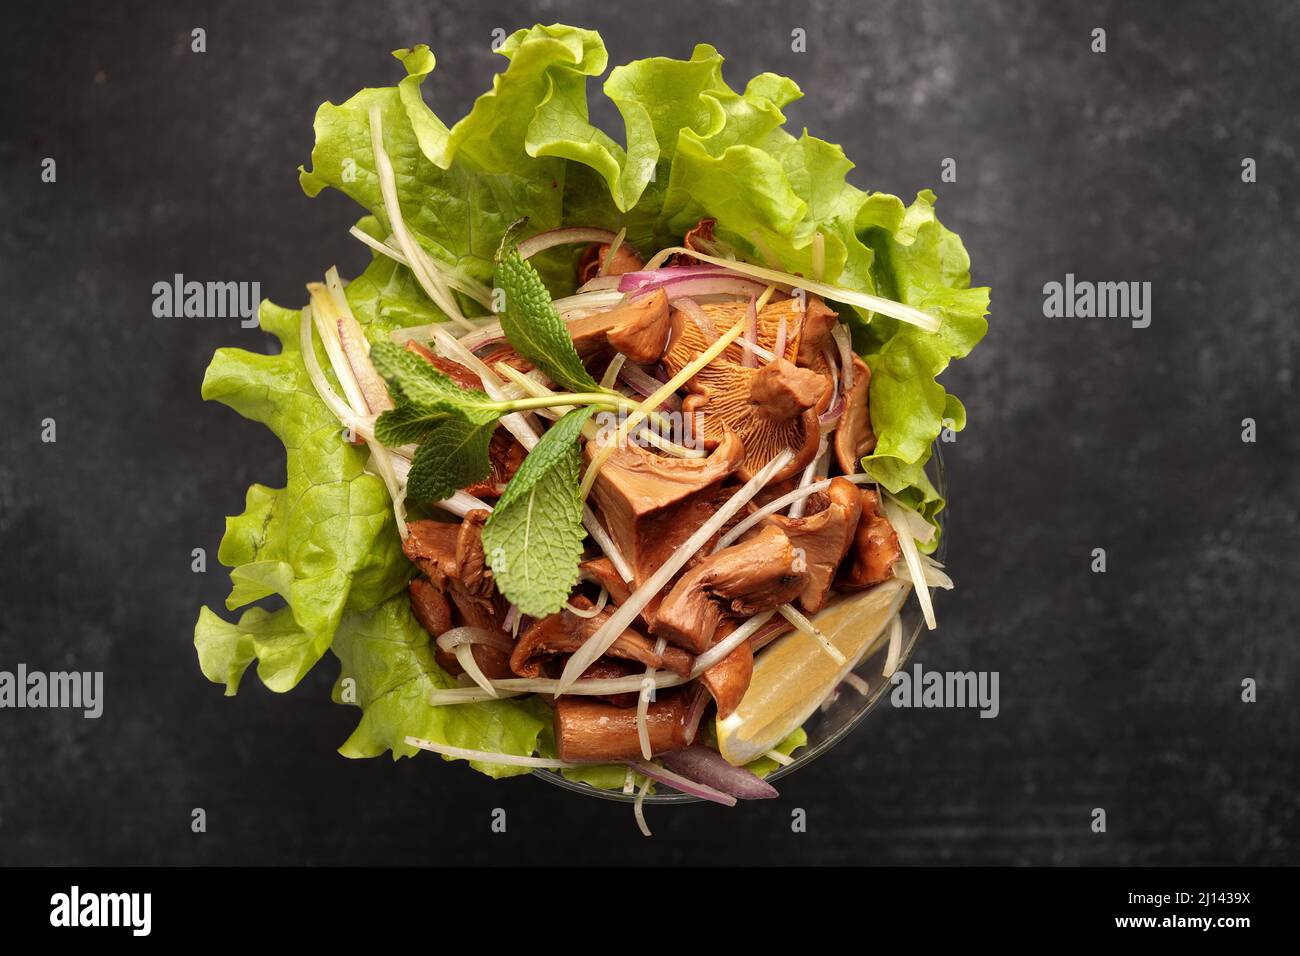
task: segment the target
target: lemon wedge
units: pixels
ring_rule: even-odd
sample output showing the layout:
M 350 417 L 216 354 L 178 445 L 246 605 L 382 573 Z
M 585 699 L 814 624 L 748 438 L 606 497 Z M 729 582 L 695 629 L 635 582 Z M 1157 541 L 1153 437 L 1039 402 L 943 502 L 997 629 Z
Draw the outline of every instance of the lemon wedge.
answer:
M 878 641 L 891 619 L 899 610 L 911 585 L 894 579 L 829 606 L 813 618 L 813 623 L 845 657 L 845 664 L 836 664 L 815 639 L 797 630 L 777 640 L 757 657 L 749 687 L 737 710 L 716 724 L 719 751 L 730 764 L 741 766 L 762 756 L 800 726 Z

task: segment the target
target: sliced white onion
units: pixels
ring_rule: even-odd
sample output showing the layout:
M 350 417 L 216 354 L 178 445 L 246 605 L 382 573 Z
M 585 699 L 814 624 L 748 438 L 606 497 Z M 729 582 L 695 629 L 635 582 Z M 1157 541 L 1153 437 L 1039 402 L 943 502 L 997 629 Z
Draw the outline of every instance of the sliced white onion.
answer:
M 565 602 L 565 609 L 576 616 L 586 619 L 592 619 L 599 615 L 606 605 L 609 597 L 608 591 L 602 587 L 595 603 L 592 608 L 586 609 L 576 607 L 570 602 Z
M 869 683 L 859 676 L 851 671 L 844 675 L 842 683 L 846 684 L 852 688 L 861 696 L 868 696 L 870 693 L 870 687 Z
M 776 750 L 770 750 L 764 756 L 782 766 L 789 766 L 794 763 L 794 759 L 787 755 Z
M 620 286 L 622 275 L 609 275 L 600 273 L 576 289 L 579 294 L 584 293 L 602 291 L 618 290 Z
M 706 262 L 724 267 L 744 276 L 751 276 L 766 283 L 776 283 L 791 288 L 801 288 L 808 292 L 829 299 L 880 313 L 931 332 L 937 332 L 942 321 L 934 315 L 901 303 L 818 281 L 813 281 L 791 274 L 741 261 L 726 260 L 680 247 L 670 247 L 660 252 L 685 254 Z
M 585 765 L 556 759 L 498 753 L 450 746 L 411 736 L 406 736 L 405 741 L 408 745 L 454 758 L 505 765 L 549 769 L 577 768 Z
M 831 330 L 831 334 L 837 346 L 839 354 L 842 380 L 844 393 L 848 394 L 853 386 L 855 371 L 851 339 L 848 327 L 837 321 Z
M 716 327 L 709 316 L 692 298 L 684 296 L 676 300 L 676 307 L 683 311 L 694 323 L 705 336 L 708 341 L 717 337 L 718 333 Z
M 625 794 L 633 793 L 635 789 L 635 776 L 630 765 L 625 768 L 625 778 L 622 792 Z
M 372 148 L 382 196 L 392 232 L 407 260 L 408 266 L 420 286 L 434 303 L 454 322 L 473 331 L 477 327 L 465 318 L 446 284 L 436 269 L 430 269 L 428 259 L 406 227 L 398 198 L 395 173 L 383 143 L 382 116 L 378 106 L 371 106 L 369 116 Z
M 644 799 L 650 785 L 651 781 L 649 777 L 647 777 L 637 792 L 636 798 L 634 802 L 634 817 L 642 834 L 647 837 L 651 837 L 652 833 L 648 826 L 644 816 Z
M 450 629 L 436 638 L 436 644 L 442 650 L 450 652 L 460 647 L 479 644 L 509 653 L 513 650 L 513 646 L 503 633 L 486 629 L 467 626 L 462 626 Z
M 787 348 L 788 326 L 787 316 L 783 313 L 779 319 L 776 337 L 773 350 L 773 360 L 778 356 L 784 357 Z
M 813 483 L 814 477 L 820 464 L 827 459 L 829 452 L 829 443 L 826 436 L 822 435 L 819 440 L 818 451 L 805 469 L 795 490 L 800 490 Z M 788 516 L 793 519 L 799 519 L 803 517 L 806 507 L 808 496 L 804 496 L 797 499 L 791 506 Z
M 636 720 L 637 733 L 643 759 L 647 761 L 651 759 L 652 753 L 649 736 L 647 719 L 649 702 L 654 688 L 655 668 L 648 663 L 642 681 L 641 690 L 638 697 Z M 654 647 L 654 654 L 661 657 L 666 647 L 666 639 L 659 636 Z
M 790 604 L 785 604 L 778 609 L 779 613 L 799 630 L 811 637 L 818 643 L 826 654 L 838 665 L 846 664 L 846 659 L 842 653 L 814 623 Z
M 882 676 L 887 680 L 892 677 L 897 669 L 901 657 L 902 647 L 902 628 L 901 615 L 895 614 L 891 621 L 888 642 L 888 650 L 882 672 Z
M 570 658 L 562 672 L 560 693 L 573 684 L 586 669 L 606 651 L 661 589 L 710 538 L 768 483 L 773 475 L 786 466 L 794 455 L 787 448 L 761 469 L 686 540 L 660 566 Z
M 695 658 L 690 675 L 693 680 L 724 659 L 742 643 L 755 633 L 771 619 L 776 611 L 767 611 L 753 616 L 729 634 L 721 641 Z
M 832 478 L 797 488 L 765 505 L 749 515 L 724 535 L 713 549 L 714 553 L 731 544 L 764 519 L 800 499 L 829 488 Z M 865 484 L 874 483 L 874 479 L 864 474 L 845 476 L 845 480 L 855 484 Z
M 550 230 L 531 237 L 518 244 L 518 251 L 521 258 L 526 259 L 542 251 L 559 245 L 583 243 L 612 243 L 616 237 L 615 233 L 605 229 L 581 227 L 569 227 Z
M 615 354 L 600 381 L 601 387 L 608 390 L 612 387 L 618 378 L 621 370 L 627 360 L 627 356 L 620 352 Z
M 629 563 L 589 506 L 583 505 L 583 523 L 586 528 L 603 552 L 609 558 L 615 569 L 624 582 L 632 581 L 634 574 Z
M 491 309 L 491 292 L 486 286 L 459 270 L 452 268 L 428 255 L 421 246 L 419 251 L 423 256 L 426 266 L 441 272 L 446 283 L 452 288 L 465 294 L 487 308 Z M 409 262 L 394 237 L 390 237 L 388 241 L 381 242 L 354 225 L 348 232 L 374 250 L 400 264 L 409 268 Z
M 628 384 L 638 395 L 647 398 L 656 393 L 661 387 L 663 383 L 647 373 L 639 366 L 631 363 L 626 363 L 621 368 L 619 374 L 620 379 Z M 659 406 L 659 410 L 678 411 L 681 406 L 681 399 L 674 394 L 667 397 Z
M 897 535 L 901 551 L 913 583 L 926 580 L 919 550 L 910 529 L 910 525 L 906 515 L 907 510 L 893 500 L 891 496 L 881 495 L 881 508 L 883 515 L 889 522 Z M 930 587 L 917 585 L 912 588 L 917 595 L 928 630 L 933 630 L 937 627 L 931 595 Z
M 491 682 L 483 672 L 474 657 L 472 644 L 464 643 L 456 646 L 453 652 L 458 662 L 468 676 L 480 687 L 493 698 L 497 698 L 498 694 Z

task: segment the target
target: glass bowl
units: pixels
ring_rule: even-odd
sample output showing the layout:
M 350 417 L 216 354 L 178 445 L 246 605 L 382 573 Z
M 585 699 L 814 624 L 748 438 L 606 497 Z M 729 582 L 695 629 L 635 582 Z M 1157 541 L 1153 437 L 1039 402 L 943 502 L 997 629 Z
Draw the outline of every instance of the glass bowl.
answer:
M 890 685 L 882 673 L 888 650 L 887 629 L 884 628 L 852 671 L 869 687 L 865 694 L 842 683 L 829 702 L 814 712 L 803 725 L 808 737 L 807 744 L 795 752 L 792 763 L 778 768 L 764 779 L 775 781 L 794 773 L 828 751 L 849 734 L 885 696 Z M 901 670 L 908 665 L 925 625 L 915 596 L 909 595 L 901 608 L 904 643 L 897 669 Z M 631 803 L 636 795 L 616 790 L 606 790 L 566 778 L 557 770 L 534 770 L 533 775 L 568 790 L 588 796 Z M 926 470 L 939 494 L 946 499 L 948 490 L 945 468 L 937 442 Z M 700 798 L 676 792 L 647 793 L 644 799 L 647 804 L 699 803 Z M 939 546 L 933 556 L 940 562 L 944 562 L 947 546 L 947 534 L 941 534 Z M 941 531 L 946 529 L 942 511 L 939 517 Z

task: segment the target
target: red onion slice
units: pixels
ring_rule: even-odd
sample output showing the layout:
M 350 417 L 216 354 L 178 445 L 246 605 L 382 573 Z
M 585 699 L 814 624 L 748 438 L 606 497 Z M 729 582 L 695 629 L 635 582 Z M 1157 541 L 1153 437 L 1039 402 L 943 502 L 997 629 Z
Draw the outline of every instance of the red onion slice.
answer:
M 619 372 L 619 378 L 632 388 L 635 392 L 643 397 L 647 398 L 654 394 L 664 383 L 645 372 L 641 367 L 630 363 L 625 363 Z M 680 409 L 681 401 L 677 395 L 671 395 L 659 406 L 659 410 L 665 410 L 676 411 Z
M 527 259 L 540 252 L 558 245 L 582 243 L 612 243 L 616 237 L 615 233 L 604 229 L 581 227 L 571 227 L 552 230 L 541 233 L 519 243 L 518 251 L 522 259 Z
M 648 291 L 673 281 L 691 277 L 728 275 L 727 271 L 716 266 L 705 265 L 703 266 L 669 266 L 656 269 L 626 273 L 617 277 L 619 291 L 630 292 Z
M 742 277 L 721 274 L 692 276 L 675 279 L 653 287 L 644 287 L 629 295 L 629 298 L 634 299 L 662 288 L 670 302 L 689 296 L 718 295 L 731 295 L 739 297 L 761 294 L 766 287 L 762 283 Z
M 740 799 L 771 799 L 780 795 L 775 788 L 745 768 L 732 766 L 717 752 L 701 745 L 694 745 L 683 750 L 669 752 L 662 755 L 662 761 L 677 773 Z
M 729 807 L 737 803 L 736 797 L 706 785 L 698 783 L 662 767 L 646 761 L 638 761 L 630 764 L 635 770 L 646 777 L 674 788 L 684 793 Z
M 751 295 L 747 308 L 745 319 L 745 331 L 743 335 L 744 342 L 757 347 L 758 333 L 756 303 L 756 298 Z M 741 359 L 741 366 L 747 368 L 757 368 L 757 353 L 752 349 L 745 349 Z

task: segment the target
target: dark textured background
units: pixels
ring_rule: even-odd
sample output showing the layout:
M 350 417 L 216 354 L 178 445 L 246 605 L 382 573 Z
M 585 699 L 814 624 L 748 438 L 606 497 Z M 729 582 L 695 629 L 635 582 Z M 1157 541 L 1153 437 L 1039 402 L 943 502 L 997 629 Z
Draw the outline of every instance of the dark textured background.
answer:
M 0 863 L 422 862 L 1297 863 L 1297 430 L 1290 414 L 1295 398 L 1300 227 L 1295 200 L 1300 9 L 1293 4 L 819 3 L 616 3 L 329 2 L 305 4 L 24 4 L 6 12 L 0 107 L 0 288 L 9 340 L 0 359 L 0 667 L 105 669 L 108 712 L 97 722 L 58 712 L 0 711 Z M 225 596 L 223 573 L 191 574 L 190 548 L 215 546 L 250 481 L 279 482 L 283 460 L 269 432 L 197 397 L 204 364 L 219 344 L 264 348 L 264 337 L 226 321 L 153 319 L 151 284 L 171 276 L 262 281 L 264 294 L 291 305 L 329 262 L 355 272 L 367 255 L 344 231 L 357 212 L 342 196 L 303 197 L 294 170 L 310 153 L 314 107 L 400 76 L 388 50 L 427 40 L 441 61 L 426 91 L 443 117 L 458 118 L 504 62 L 488 50 L 492 30 L 557 20 L 600 28 L 615 63 L 650 54 L 688 56 L 696 40 L 718 45 L 735 86 L 762 69 L 792 75 L 808 96 L 788 110 L 792 123 L 845 146 L 859 185 L 905 195 L 934 184 L 943 216 L 971 249 L 976 282 L 995 289 L 989 338 L 944 380 L 969 406 L 971 426 L 946 451 L 952 487 L 950 567 L 959 590 L 940 599 L 941 631 L 918 654 L 929 668 L 1000 670 L 1002 716 L 980 721 L 972 711 L 878 711 L 831 755 L 784 782 L 781 800 L 732 810 L 703 806 L 650 810 L 654 840 L 638 836 L 628 807 L 579 798 L 529 778 L 497 783 L 436 759 L 349 762 L 335 753 L 357 716 L 327 700 L 336 665 L 328 656 L 292 695 L 274 696 L 250 677 L 234 700 L 201 678 L 190 641 L 196 608 Z M 1042 283 L 1065 275 L 1154 283 L 1154 321 L 1145 331 L 1111 319 L 1043 320 Z M 191 27 L 208 29 L 208 53 L 187 52 Z M 509 834 L 488 832 L 494 806 L 508 808 Z M 958 159 L 958 183 L 938 183 L 941 158 Z M 808 809 L 808 833 L 789 833 L 790 808 Z M 38 182 L 43 156 L 58 159 L 58 184 Z M 1089 573 L 1091 548 L 1107 548 L 1109 573 Z M 1108 28 L 1109 53 L 1088 51 L 1094 26 Z M 38 442 L 43 417 L 58 419 L 58 444 Z M 1238 701 L 1244 676 L 1258 679 L 1259 703 Z M 1106 807 L 1110 831 L 1090 833 L 1089 811 Z M 1258 160 L 1259 183 L 1240 182 L 1242 156 Z M 190 808 L 207 809 L 208 833 L 190 833 Z M 809 53 L 790 52 L 790 29 L 807 29 Z M 1258 419 L 1258 443 L 1239 440 L 1242 417 Z

